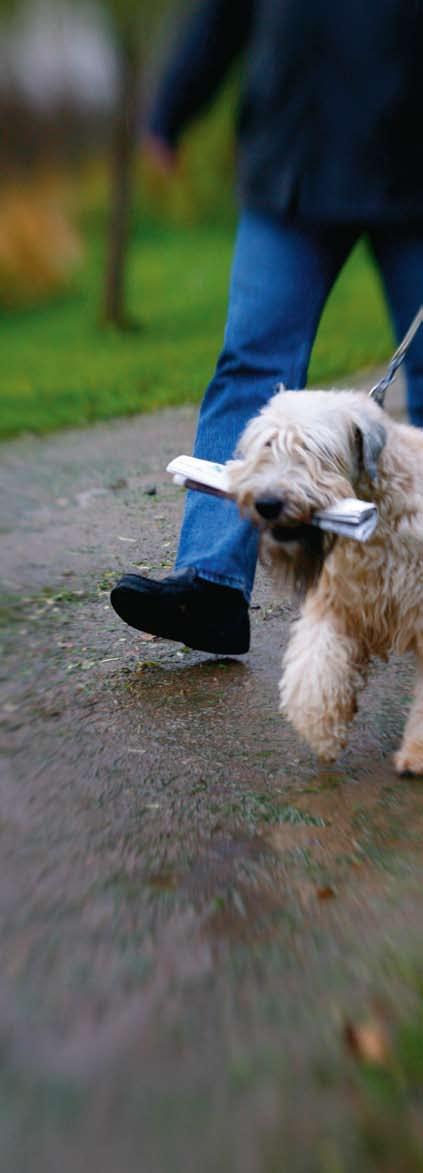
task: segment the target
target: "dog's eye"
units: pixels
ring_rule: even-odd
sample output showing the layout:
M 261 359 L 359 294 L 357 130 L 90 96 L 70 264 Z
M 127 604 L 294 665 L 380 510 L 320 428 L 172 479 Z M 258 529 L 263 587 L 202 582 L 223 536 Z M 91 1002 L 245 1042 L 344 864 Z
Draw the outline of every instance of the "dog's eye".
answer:
M 267 440 L 269 441 L 265 442 L 265 447 L 271 448 L 272 446 L 272 442 L 271 440 Z

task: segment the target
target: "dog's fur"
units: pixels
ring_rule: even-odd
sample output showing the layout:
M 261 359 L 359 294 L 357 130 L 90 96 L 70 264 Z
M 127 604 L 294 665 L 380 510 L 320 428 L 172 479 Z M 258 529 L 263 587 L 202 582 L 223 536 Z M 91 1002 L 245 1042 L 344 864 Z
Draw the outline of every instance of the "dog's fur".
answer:
M 305 595 L 284 660 L 281 690 L 281 709 L 322 759 L 334 760 L 347 742 L 349 725 L 356 710 L 357 694 L 364 681 L 371 656 L 387 657 L 391 651 L 415 653 L 417 661 L 417 678 L 414 699 L 400 749 L 395 757 L 397 773 L 423 774 L 423 433 L 412 427 L 396 424 L 365 394 L 353 392 L 296 392 L 280 390 L 245 429 L 236 458 L 230 465 L 231 490 L 243 514 L 261 527 L 261 560 L 270 565 L 279 585 L 299 590 Z M 373 536 L 365 544 L 302 527 L 316 511 L 352 495 L 377 503 L 380 518 Z M 263 522 L 254 503 L 271 495 L 284 502 L 277 522 Z

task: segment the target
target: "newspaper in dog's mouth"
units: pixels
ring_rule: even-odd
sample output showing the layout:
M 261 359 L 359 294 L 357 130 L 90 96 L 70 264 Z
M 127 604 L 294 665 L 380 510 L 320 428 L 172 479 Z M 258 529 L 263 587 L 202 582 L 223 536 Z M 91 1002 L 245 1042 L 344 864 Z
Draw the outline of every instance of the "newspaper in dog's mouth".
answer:
M 309 535 L 311 527 L 355 540 L 365 542 L 371 537 L 377 525 L 378 513 L 376 505 L 372 502 L 362 501 L 357 498 L 347 498 L 339 501 L 325 510 L 318 511 L 310 518 L 310 522 L 297 525 L 272 525 L 271 530 L 274 540 L 283 543 L 302 540 Z M 176 484 L 223 498 L 230 498 L 228 472 L 225 465 L 193 457 L 182 455 L 168 463 L 167 469 Z

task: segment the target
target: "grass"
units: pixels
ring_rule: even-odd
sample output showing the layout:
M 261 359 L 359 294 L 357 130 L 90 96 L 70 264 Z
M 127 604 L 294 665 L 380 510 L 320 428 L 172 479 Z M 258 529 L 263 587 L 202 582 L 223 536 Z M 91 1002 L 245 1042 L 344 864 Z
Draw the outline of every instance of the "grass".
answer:
M 91 232 L 84 269 L 71 292 L 49 303 L 3 315 L 1 323 L 2 359 L 0 378 L 0 436 L 7 438 L 26 430 L 37 433 L 199 400 L 212 372 L 222 339 L 233 234 L 231 227 L 202 225 L 193 227 L 152 227 L 137 230 L 133 242 L 128 287 L 130 311 L 141 318 L 141 330 L 124 335 L 100 328 L 97 315 L 103 263 L 99 231 Z M 385 360 L 391 346 L 391 336 L 379 288 L 364 243 L 356 249 L 335 288 L 324 315 L 312 359 L 310 383 L 325 383 Z

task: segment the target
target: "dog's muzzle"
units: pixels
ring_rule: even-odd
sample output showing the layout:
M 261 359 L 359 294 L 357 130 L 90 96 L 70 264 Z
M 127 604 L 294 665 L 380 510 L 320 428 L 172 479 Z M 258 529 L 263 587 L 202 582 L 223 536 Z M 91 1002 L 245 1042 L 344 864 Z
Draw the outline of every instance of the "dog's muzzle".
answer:
M 302 523 L 288 522 L 285 516 L 285 511 L 286 502 L 281 497 L 269 496 L 257 498 L 254 503 L 255 511 L 265 524 L 265 528 L 275 541 L 281 543 L 300 541 L 308 534 L 309 527 Z

